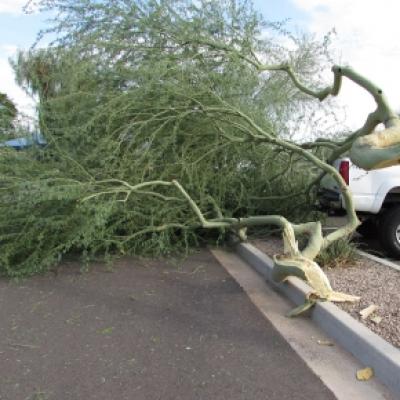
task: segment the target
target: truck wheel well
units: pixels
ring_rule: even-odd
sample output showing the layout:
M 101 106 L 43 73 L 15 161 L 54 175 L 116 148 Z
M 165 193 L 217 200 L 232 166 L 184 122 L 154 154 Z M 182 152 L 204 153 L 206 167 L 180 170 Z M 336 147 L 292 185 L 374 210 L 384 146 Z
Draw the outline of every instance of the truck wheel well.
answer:
M 390 208 L 395 205 L 399 205 L 400 203 L 400 187 L 394 187 L 396 188 L 392 188 L 386 195 L 384 200 L 382 204 L 382 208 Z

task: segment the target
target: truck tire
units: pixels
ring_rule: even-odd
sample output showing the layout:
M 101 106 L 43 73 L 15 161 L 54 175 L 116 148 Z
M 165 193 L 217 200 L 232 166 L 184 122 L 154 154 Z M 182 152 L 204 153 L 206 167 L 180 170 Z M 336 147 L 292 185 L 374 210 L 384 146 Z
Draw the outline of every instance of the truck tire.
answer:
M 397 259 L 400 259 L 400 206 L 396 206 L 385 211 L 382 215 L 379 225 L 379 240 L 383 248 L 387 253 L 390 256 Z
M 378 228 L 376 222 L 376 221 L 371 218 L 364 220 L 361 225 L 357 228 L 357 233 L 358 233 L 362 236 L 367 239 L 370 238 L 374 238 L 378 236 Z

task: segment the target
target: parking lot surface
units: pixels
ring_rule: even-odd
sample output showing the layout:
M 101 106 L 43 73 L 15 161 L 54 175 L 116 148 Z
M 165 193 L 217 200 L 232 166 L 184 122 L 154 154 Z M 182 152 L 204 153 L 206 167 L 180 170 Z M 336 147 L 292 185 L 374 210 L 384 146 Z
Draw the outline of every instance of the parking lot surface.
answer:
M 208 251 L 203 250 L 174 265 L 162 262 L 127 259 L 119 261 L 111 272 L 103 265 L 94 265 L 89 272 L 81 273 L 79 264 L 75 262 L 64 263 L 57 274 L 51 273 L 16 283 L 5 280 L 0 281 L 0 400 L 42 399 L 72 400 L 83 399 L 109 400 L 204 399 L 277 399 L 281 400 L 312 399 L 335 399 L 333 395 L 290 347 L 284 339 L 256 309 L 238 284 L 229 276 Z

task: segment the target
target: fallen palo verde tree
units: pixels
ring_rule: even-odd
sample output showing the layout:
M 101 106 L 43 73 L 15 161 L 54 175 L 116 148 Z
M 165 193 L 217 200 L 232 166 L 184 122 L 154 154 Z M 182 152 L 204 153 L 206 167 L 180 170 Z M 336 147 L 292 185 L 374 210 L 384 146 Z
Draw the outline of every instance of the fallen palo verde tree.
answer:
M 0 166 L 0 267 L 2 273 L 16 277 L 45 271 L 56 264 L 70 251 L 79 252 L 86 261 L 95 256 L 121 254 L 167 255 L 197 244 L 205 238 L 203 228 L 216 230 L 222 240 L 225 231 L 232 230 L 244 241 L 247 227 L 263 224 L 277 226 L 283 231 L 285 254 L 275 259 L 275 276 L 278 281 L 291 274 L 308 280 L 321 298 L 350 299 L 333 292 L 326 278 L 315 262 L 319 253 L 336 241 L 351 234 L 359 224 L 347 186 L 330 162 L 347 151 L 358 166 L 370 169 L 396 163 L 399 152 L 399 122 L 380 89 L 347 67 L 333 67 L 333 84 L 321 90 L 312 90 L 328 60 L 328 40 L 321 43 L 306 37 L 288 38 L 280 24 L 266 24 L 246 0 L 177 0 L 133 2 L 100 2 L 92 0 L 38 0 L 44 11 L 55 11 L 51 31 L 59 38 L 48 48 L 22 54 L 15 61 L 18 82 L 39 98 L 39 126 L 49 145 L 39 157 L 2 151 Z M 366 89 L 375 99 L 377 107 L 359 130 L 342 139 L 328 140 L 327 136 L 310 143 L 295 143 L 285 134 L 308 119 L 315 109 L 313 97 L 321 101 L 339 93 L 343 76 Z M 316 214 L 312 211 L 314 188 L 325 174 L 335 179 L 344 199 L 348 220 L 344 227 L 324 236 L 319 222 L 296 223 Z M 274 39 L 276 34 L 286 36 L 293 46 L 287 47 Z M 304 248 L 296 242 L 306 235 L 309 242 Z M 380 122 L 387 128 L 382 132 L 373 132 Z M 265 65 L 261 60 L 269 60 L 273 65 Z M 272 35 L 263 35 L 270 27 Z
M 281 139 L 256 124 L 249 116 L 221 100 L 221 107 L 207 107 L 198 102 L 192 110 L 185 110 L 186 116 L 192 112 L 216 115 L 233 115 L 243 122 L 234 124 L 246 137 L 234 137 L 225 132 L 221 132 L 228 140 L 245 142 L 266 143 L 292 153 L 297 154 L 320 169 L 321 173 L 317 181 L 324 175 L 330 175 L 337 183 L 343 197 L 347 216 L 347 224 L 323 237 L 320 221 L 298 224 L 290 223 L 285 217 L 277 215 L 251 216 L 243 218 L 225 218 L 216 205 L 216 218 L 206 219 L 199 207 L 177 180 L 167 181 L 153 181 L 132 185 L 123 181 L 113 180 L 99 184 L 111 184 L 112 188 L 89 195 L 82 200 L 86 201 L 107 194 L 125 193 L 125 201 L 133 194 L 148 187 L 167 186 L 175 188 L 187 202 L 197 217 L 202 228 L 211 229 L 228 229 L 235 233 L 241 240 L 246 240 L 246 228 L 259 225 L 273 225 L 281 228 L 284 245 L 284 255 L 274 257 L 273 278 L 277 281 L 283 281 L 289 276 L 296 276 L 308 282 L 315 291 L 305 305 L 291 313 L 295 315 L 315 303 L 315 298 L 340 302 L 345 301 L 357 301 L 359 297 L 337 292 L 333 290 L 326 275 L 314 260 L 320 252 L 333 242 L 350 235 L 360 223 L 355 212 L 350 191 L 343 179 L 336 169 L 309 151 L 310 148 L 327 146 L 334 149 L 330 162 L 347 151 L 354 164 L 367 170 L 376 169 L 398 164 L 400 160 L 400 120 L 390 107 L 381 89 L 348 67 L 334 66 L 332 70 L 334 75 L 333 85 L 318 91 L 312 90 L 302 84 L 288 64 L 272 65 L 264 65 L 259 63 L 254 54 L 252 59 L 238 54 L 260 71 L 281 71 L 287 73 L 294 84 L 301 91 L 322 101 L 330 95 L 336 96 L 340 90 L 342 77 L 346 77 L 363 88 L 373 96 L 377 104 L 377 109 L 369 115 L 364 125 L 342 141 L 321 140 L 301 145 Z M 147 228 L 143 231 L 135 233 L 129 240 L 143 233 L 160 231 L 172 228 L 186 228 L 184 224 L 171 223 Z M 199 43 L 225 52 L 236 52 L 236 50 L 214 43 Z M 297 238 L 301 235 L 307 235 L 308 241 L 304 248 L 299 249 Z M 373 131 L 380 122 L 386 127 L 383 131 Z M 162 196 L 156 192 L 149 192 L 154 196 Z

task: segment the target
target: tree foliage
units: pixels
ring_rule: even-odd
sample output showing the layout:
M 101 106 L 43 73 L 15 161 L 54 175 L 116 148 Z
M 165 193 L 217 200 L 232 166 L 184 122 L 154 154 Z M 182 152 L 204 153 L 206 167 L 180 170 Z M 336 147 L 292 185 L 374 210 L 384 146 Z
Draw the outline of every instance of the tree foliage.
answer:
M 19 82 L 29 91 L 39 95 L 39 124 L 48 144 L 46 148 L 17 153 L 1 148 L 0 171 L 0 269 L 11 277 L 44 271 L 62 259 L 65 253 L 78 250 L 85 257 L 101 254 L 168 254 L 187 249 L 205 239 L 205 234 L 196 214 L 176 187 L 162 183 L 140 186 L 146 182 L 169 182 L 177 179 L 208 218 L 238 218 L 249 215 L 281 214 L 296 220 L 302 218 L 312 210 L 307 191 L 312 175 L 300 155 L 258 139 L 253 126 L 260 127 L 272 137 L 281 138 L 312 113 L 315 106 L 310 97 L 297 90 L 284 75 L 272 74 L 260 75 L 249 60 L 260 59 L 273 63 L 288 62 L 310 83 L 319 84 L 319 75 L 327 59 L 326 45 L 310 38 L 289 36 L 281 24 L 264 22 L 247 1 L 206 1 L 42 0 L 41 8 L 57 13 L 49 32 L 58 38 L 48 49 L 20 53 L 14 65 Z M 223 228 L 217 234 L 221 240 L 225 237 Z
M 13 123 L 17 115 L 17 110 L 15 104 L 10 100 L 6 94 L 0 92 L 0 134 L 5 134 L 10 133 L 13 127 Z

